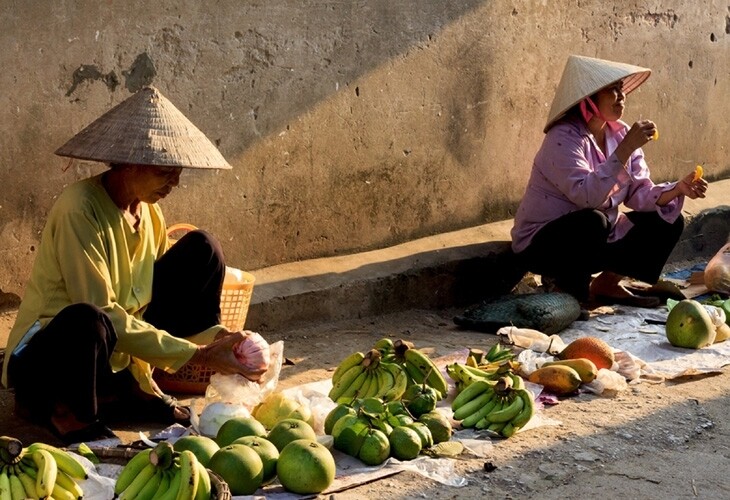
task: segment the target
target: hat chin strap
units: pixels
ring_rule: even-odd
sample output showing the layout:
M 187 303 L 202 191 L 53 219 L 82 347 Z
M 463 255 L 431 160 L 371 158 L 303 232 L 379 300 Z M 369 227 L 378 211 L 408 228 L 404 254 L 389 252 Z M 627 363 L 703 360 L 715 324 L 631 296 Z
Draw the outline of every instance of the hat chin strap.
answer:
M 583 118 L 586 122 L 586 123 L 590 122 L 592 117 L 596 116 L 605 122 L 608 123 L 609 120 L 603 114 L 590 97 L 587 97 L 580 102 L 580 112 L 583 116 Z M 589 105 L 592 109 L 587 109 Z

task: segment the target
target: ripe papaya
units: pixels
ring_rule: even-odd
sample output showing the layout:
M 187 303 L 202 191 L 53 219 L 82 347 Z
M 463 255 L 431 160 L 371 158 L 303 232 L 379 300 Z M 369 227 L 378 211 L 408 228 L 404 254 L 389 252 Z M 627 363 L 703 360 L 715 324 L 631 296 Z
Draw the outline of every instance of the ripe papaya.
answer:
M 601 339 L 596 337 L 581 337 L 568 344 L 556 357 L 561 360 L 569 359 L 586 358 L 591 360 L 599 370 L 602 368 L 611 369 L 614 362 L 614 356 L 613 351 L 609 345 Z
M 548 391 L 558 395 L 563 395 L 571 393 L 577 390 L 581 383 L 581 379 L 577 372 L 569 366 L 557 365 L 538 368 L 529 375 L 528 380 L 533 383 L 541 385 Z
M 591 383 L 597 376 L 598 370 L 595 364 L 590 359 L 584 358 L 575 358 L 577 359 L 560 360 L 543 363 L 543 367 L 559 365 L 566 366 L 574 369 L 578 374 L 583 384 L 584 383 Z

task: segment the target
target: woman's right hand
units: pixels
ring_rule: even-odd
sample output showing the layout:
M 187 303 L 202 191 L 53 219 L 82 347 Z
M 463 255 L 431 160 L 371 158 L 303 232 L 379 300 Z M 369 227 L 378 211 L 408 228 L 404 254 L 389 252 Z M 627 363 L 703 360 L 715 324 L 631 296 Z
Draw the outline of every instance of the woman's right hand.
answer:
M 624 163 L 628 160 L 633 152 L 650 141 L 657 129 L 655 123 L 650 120 L 640 120 L 634 123 L 621 142 L 617 147 L 616 152 L 620 161 Z
M 196 352 L 189 361 L 189 363 L 200 364 L 205 366 L 216 372 L 224 374 L 239 374 L 248 379 L 257 382 L 266 370 L 260 370 L 252 372 L 244 369 L 244 365 L 237 359 L 234 353 L 233 347 L 246 338 L 248 334 L 245 332 L 228 332 L 223 336 L 216 336 L 215 340 L 209 344 L 203 346 L 199 346 Z

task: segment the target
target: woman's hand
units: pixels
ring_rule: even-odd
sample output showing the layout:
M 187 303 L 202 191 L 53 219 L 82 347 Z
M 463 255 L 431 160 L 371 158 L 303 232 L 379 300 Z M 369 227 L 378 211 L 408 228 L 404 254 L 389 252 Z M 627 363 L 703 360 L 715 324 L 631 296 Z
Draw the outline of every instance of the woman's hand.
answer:
M 245 370 L 243 365 L 237 359 L 233 350 L 234 346 L 245 339 L 249 333 L 245 331 L 239 332 L 229 332 L 223 329 L 216 337 L 212 343 L 204 346 L 199 346 L 196 352 L 189 361 L 189 363 L 204 365 L 216 372 L 224 374 L 239 374 L 252 381 L 258 381 L 266 370 L 249 371 Z
M 664 206 L 674 199 L 682 195 L 683 195 L 691 199 L 701 198 L 705 198 L 708 184 L 703 178 L 695 179 L 695 171 L 693 171 L 683 178 L 677 181 L 675 187 L 668 191 L 664 191 L 657 201 L 657 205 Z
M 657 129 L 655 123 L 650 120 L 640 120 L 634 123 L 616 149 L 616 153 L 620 161 L 625 164 L 635 150 L 641 147 L 651 140 Z

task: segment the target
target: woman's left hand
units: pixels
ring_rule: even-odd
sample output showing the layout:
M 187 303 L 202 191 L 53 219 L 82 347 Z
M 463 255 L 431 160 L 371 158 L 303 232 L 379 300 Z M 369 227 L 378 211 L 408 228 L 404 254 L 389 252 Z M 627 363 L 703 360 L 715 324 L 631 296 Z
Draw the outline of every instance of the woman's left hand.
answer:
M 705 198 L 708 185 L 707 181 L 702 178 L 695 180 L 695 171 L 693 171 L 677 182 L 677 188 L 682 194 L 691 199 L 701 198 Z

